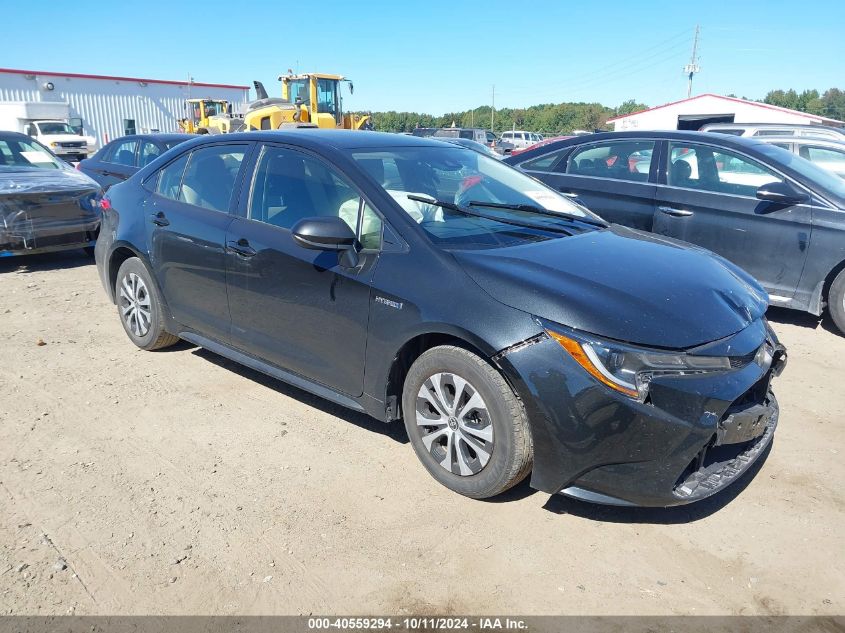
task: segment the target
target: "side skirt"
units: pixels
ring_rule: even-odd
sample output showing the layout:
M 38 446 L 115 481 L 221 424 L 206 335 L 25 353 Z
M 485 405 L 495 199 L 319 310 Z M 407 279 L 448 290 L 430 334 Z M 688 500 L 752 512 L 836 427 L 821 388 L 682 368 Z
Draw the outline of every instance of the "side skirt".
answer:
M 182 332 L 177 335 L 183 339 L 219 355 L 279 380 L 345 407 L 358 411 L 363 412 L 364 408 L 360 403 L 350 397 L 335 391 L 325 386 L 293 373 L 279 368 L 260 360 L 192 332 Z

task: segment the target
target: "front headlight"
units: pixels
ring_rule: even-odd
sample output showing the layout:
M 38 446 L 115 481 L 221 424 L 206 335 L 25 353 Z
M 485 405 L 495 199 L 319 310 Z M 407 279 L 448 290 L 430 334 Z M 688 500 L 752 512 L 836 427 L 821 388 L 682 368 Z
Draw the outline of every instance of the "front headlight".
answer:
M 54 148 L 59 146 L 59 143 L 57 142 L 50 142 L 50 146 Z
M 732 367 L 728 357 L 695 356 L 682 352 L 667 352 L 635 347 L 567 330 L 565 334 L 558 330 L 546 328 L 547 334 L 556 341 L 592 376 L 609 387 L 639 401 L 644 401 L 648 393 L 649 385 L 655 375 L 686 375 L 728 370 Z

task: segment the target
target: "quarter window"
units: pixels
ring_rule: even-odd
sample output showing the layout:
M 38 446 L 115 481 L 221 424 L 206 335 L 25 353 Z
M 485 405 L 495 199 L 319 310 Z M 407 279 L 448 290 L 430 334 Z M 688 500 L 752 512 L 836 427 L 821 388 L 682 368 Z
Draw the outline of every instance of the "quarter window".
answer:
M 552 172 L 557 164 L 569 149 L 568 147 L 561 150 L 551 152 L 534 159 L 524 162 L 520 166 L 523 170 L 545 172 Z
M 189 154 L 187 153 L 182 156 L 165 167 L 159 172 L 158 181 L 156 187 L 156 192 L 160 195 L 174 200 L 178 199 L 183 174 L 189 158 Z
M 655 141 L 615 141 L 606 143 L 593 144 L 577 148 L 566 162 L 566 173 L 570 174 L 640 182 L 648 182 Z M 562 162 L 555 171 L 561 171 Z
M 359 230 L 359 219 L 363 200 L 355 188 L 335 170 L 321 161 L 306 154 L 285 148 L 265 147 L 259 159 L 252 185 L 249 218 L 289 230 L 303 218 L 318 216 L 333 216 L 342 218 L 358 236 L 363 235 Z M 363 230 L 371 244 L 375 240 L 380 241 L 381 228 L 374 225 L 378 217 L 371 209 L 365 213 Z
M 200 148 L 193 151 L 183 177 L 178 199 L 183 202 L 208 209 L 224 212 L 228 211 L 232 197 L 236 180 L 248 145 L 220 145 Z
M 763 185 L 774 182 L 782 182 L 782 178 L 760 163 L 730 151 L 707 146 L 678 143 L 670 143 L 670 159 L 668 169 L 668 185 L 696 189 L 719 193 L 754 197 L 758 188 Z

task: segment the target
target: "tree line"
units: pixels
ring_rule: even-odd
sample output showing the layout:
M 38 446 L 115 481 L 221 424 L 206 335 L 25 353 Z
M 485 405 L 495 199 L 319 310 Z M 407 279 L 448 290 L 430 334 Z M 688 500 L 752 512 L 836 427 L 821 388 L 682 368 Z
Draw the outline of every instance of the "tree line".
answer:
M 540 104 L 524 108 L 504 108 L 495 110 L 492 125 L 492 129 L 497 132 L 513 129 L 527 130 L 549 135 L 566 134 L 576 130 L 599 130 L 610 129 L 606 122 L 610 118 L 646 109 L 647 105 L 630 99 L 615 107 L 608 107 L 598 103 L 572 102 Z M 423 113 L 390 111 L 372 112 L 375 129 L 380 131 L 397 132 L 410 132 L 417 127 L 473 127 L 491 129 L 491 111 L 491 106 L 481 106 L 471 110 L 451 112 L 438 116 Z M 799 92 L 792 90 L 771 90 L 760 102 L 845 121 L 845 91 L 835 88 L 831 88 L 821 93 L 816 89 Z

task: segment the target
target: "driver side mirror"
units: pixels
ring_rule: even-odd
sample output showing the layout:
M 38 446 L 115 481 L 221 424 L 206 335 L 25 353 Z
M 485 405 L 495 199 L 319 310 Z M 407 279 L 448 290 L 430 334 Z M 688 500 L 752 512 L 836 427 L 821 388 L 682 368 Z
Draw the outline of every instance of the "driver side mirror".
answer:
M 340 264 L 349 267 L 355 267 L 358 263 L 357 240 L 354 232 L 344 220 L 336 216 L 303 218 L 292 227 L 293 240 L 305 249 L 341 252 Z
M 26 134 L 32 137 L 36 137 L 37 135 L 37 131 L 36 127 L 32 124 L 28 124 L 26 127 Z
M 761 186 L 757 189 L 756 196 L 760 200 L 770 202 L 782 206 L 790 206 L 808 202 L 810 198 L 807 194 L 799 191 L 787 182 L 779 181 L 775 181 Z

